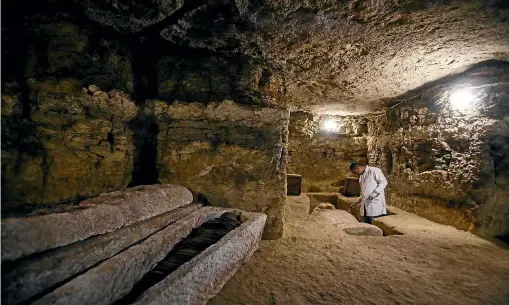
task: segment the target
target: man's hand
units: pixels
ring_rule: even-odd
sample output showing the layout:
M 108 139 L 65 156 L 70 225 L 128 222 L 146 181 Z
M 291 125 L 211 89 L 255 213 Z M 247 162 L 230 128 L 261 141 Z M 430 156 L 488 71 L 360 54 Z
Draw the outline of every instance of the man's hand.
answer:
M 371 194 L 370 194 L 367 199 L 370 201 L 374 200 L 379 194 L 375 192 Z
M 360 204 L 362 200 L 360 197 L 359 199 L 354 202 L 351 204 L 351 208 L 352 208 Z

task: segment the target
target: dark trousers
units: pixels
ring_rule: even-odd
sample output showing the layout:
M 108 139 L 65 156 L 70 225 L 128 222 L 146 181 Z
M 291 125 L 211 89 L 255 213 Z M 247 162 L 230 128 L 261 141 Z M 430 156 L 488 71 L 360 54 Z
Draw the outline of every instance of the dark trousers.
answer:
M 374 217 L 372 216 L 367 216 L 366 208 L 364 206 L 364 222 L 369 224 L 373 224 L 373 221 Z

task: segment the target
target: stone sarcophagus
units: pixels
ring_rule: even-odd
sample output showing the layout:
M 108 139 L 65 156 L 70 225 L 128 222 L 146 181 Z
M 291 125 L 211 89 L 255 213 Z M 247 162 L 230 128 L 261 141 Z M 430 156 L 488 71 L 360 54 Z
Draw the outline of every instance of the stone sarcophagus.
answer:
M 215 207 L 204 207 L 199 203 L 193 202 L 193 193 L 184 187 L 175 185 L 137 186 L 124 191 L 104 194 L 59 213 L 49 213 L 25 217 L 2 218 L 2 304 L 64 304 L 89 305 L 156 304 L 204 304 L 215 295 L 240 266 L 245 263 L 258 247 L 267 215 Z
M 348 196 L 346 197 L 356 196 L 360 196 L 361 188 L 360 190 L 359 178 L 347 177 L 346 176 L 343 191 L 343 195 Z

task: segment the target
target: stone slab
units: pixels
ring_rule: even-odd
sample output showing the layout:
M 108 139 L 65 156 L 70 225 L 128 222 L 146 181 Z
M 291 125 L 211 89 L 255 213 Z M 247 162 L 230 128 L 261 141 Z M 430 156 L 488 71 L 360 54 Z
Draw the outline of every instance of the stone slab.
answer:
M 114 231 L 119 228 L 150 218 L 191 203 L 193 199 L 192 193 L 186 187 L 175 185 L 159 185 L 155 186 L 142 186 L 122 191 L 103 194 L 95 198 L 80 203 L 81 209 L 72 212 L 41 215 L 30 217 L 8 218 L 2 219 L 1 227 L 2 245 L 2 260 L 14 260 L 24 256 L 59 247 L 83 240 L 89 237 Z
M 348 177 L 346 178 L 345 179 L 345 184 L 344 182 L 343 192 L 345 196 L 360 196 L 361 189 L 360 187 L 359 178 L 354 178 Z
M 14 260 L 27 255 L 62 246 L 96 235 L 114 231 L 123 225 L 123 218 L 121 209 L 119 207 L 107 205 L 102 205 L 65 213 L 50 214 L 38 216 L 2 219 L 1 228 L 2 226 L 2 261 L 9 260 Z
M 81 202 L 80 206 L 98 205 L 105 204 L 112 205 L 120 207 L 124 218 L 124 225 L 130 225 L 178 208 L 193 202 L 193 195 L 191 191 L 185 187 L 180 185 L 165 184 L 161 185 L 147 185 L 139 186 L 120 191 L 113 192 L 102 194 L 95 198 Z
M 175 271 L 143 294 L 133 305 L 201 305 L 206 304 L 208 300 L 215 296 L 228 280 L 252 255 L 259 245 L 267 216 L 260 213 L 243 213 L 248 219 L 238 228 L 230 232 L 215 244 L 211 246 Z
M 10 305 L 18 304 L 62 282 L 102 261 L 109 258 L 172 223 L 184 217 L 200 208 L 201 204 L 192 204 L 121 229 L 114 232 L 89 238 L 89 239 L 60 248 L 50 250 L 39 256 L 29 258 L 18 263 L 9 271 L 5 272 L 5 264 L 2 276 L 2 301 Z
M 360 223 L 354 216 L 346 211 L 342 210 L 321 210 L 320 213 L 322 213 L 329 223 L 330 223 L 342 230 L 348 234 L 352 235 L 373 236 L 383 236 L 383 231 L 377 226 L 364 223 Z
M 109 305 L 127 294 L 138 280 L 158 262 L 162 260 L 173 247 L 177 243 L 188 235 L 194 227 L 200 226 L 204 222 L 219 217 L 226 209 L 218 209 L 202 208 L 181 219 L 153 235 L 141 243 L 131 247 L 75 278 L 34 302 L 33 305 Z

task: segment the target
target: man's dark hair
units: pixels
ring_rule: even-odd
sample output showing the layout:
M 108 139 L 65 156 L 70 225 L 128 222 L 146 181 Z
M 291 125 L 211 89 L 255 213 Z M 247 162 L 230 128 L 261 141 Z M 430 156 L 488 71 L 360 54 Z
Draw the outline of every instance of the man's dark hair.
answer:
M 360 164 L 356 162 L 352 162 L 354 163 L 351 163 L 350 168 L 350 170 L 352 170 L 360 166 Z

